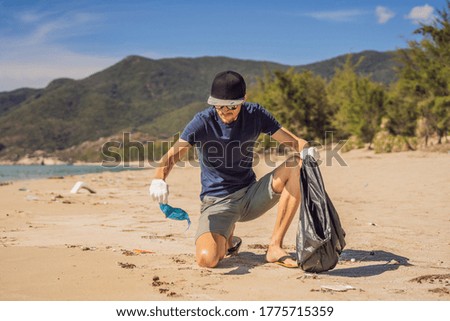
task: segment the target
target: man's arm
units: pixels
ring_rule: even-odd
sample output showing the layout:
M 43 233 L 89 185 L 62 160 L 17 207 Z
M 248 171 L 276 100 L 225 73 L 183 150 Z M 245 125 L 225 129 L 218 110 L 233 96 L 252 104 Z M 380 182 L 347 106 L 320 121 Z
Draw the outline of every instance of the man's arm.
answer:
M 280 143 L 288 146 L 299 152 L 303 150 L 308 144 L 308 142 L 298 137 L 286 129 L 287 128 L 282 127 L 273 134 L 272 133 L 272 137 Z
M 169 174 L 174 165 L 186 154 L 191 146 L 188 142 L 182 139 L 179 139 L 160 160 L 158 167 L 155 172 L 154 179 L 161 179 L 165 180 Z

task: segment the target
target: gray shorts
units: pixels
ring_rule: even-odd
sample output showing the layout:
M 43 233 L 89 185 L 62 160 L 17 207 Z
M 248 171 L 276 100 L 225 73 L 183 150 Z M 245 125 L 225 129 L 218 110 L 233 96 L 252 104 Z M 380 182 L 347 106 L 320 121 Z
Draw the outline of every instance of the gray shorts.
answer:
M 280 194 L 274 192 L 272 188 L 273 172 L 270 172 L 257 181 L 250 185 L 224 197 L 204 196 L 201 207 L 201 214 L 195 239 L 207 232 L 213 232 L 222 235 L 227 238 L 232 234 L 233 225 L 237 222 L 243 222 L 253 220 L 261 216 L 275 205 L 279 200 Z

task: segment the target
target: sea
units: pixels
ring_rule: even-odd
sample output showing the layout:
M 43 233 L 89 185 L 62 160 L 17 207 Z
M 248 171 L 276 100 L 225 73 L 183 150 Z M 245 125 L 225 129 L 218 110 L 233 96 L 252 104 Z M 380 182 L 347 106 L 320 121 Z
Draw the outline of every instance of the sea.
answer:
M 34 179 L 56 177 L 61 177 L 73 175 L 78 175 L 94 173 L 109 172 L 117 172 L 127 170 L 140 170 L 140 168 L 131 167 L 127 168 L 121 166 L 115 167 L 106 167 L 99 165 L 0 165 L 0 182 Z

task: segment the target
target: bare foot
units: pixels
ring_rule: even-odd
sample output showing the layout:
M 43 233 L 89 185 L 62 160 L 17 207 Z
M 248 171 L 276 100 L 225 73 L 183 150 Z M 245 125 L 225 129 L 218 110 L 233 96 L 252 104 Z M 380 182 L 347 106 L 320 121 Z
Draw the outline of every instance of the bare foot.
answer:
M 266 258 L 267 262 L 272 263 L 278 263 L 283 266 L 288 267 L 298 267 L 298 264 L 285 250 L 278 246 L 269 246 L 268 250 L 266 254 Z

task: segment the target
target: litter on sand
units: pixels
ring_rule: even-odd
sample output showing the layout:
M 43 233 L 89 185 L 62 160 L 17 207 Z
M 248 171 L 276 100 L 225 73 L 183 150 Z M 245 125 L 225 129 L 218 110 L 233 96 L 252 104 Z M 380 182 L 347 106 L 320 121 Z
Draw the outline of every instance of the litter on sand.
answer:
M 348 285 L 322 285 L 321 288 L 322 289 L 326 291 L 344 292 L 348 291 L 349 290 L 356 290 L 356 288 L 352 286 Z
M 165 204 L 159 203 L 161 211 L 165 214 L 166 218 L 172 219 L 175 220 L 187 220 L 188 226 L 186 230 L 190 228 L 191 222 L 189 216 L 183 209 L 179 208 L 175 208 L 169 205 L 170 204 Z
M 81 189 L 85 189 L 89 191 L 91 193 L 97 193 L 94 190 L 87 186 L 84 182 L 80 181 L 78 181 L 73 187 L 70 192 L 70 193 L 75 194 Z
M 147 250 L 137 249 L 133 249 L 133 252 L 137 254 L 154 254 L 155 252 Z

